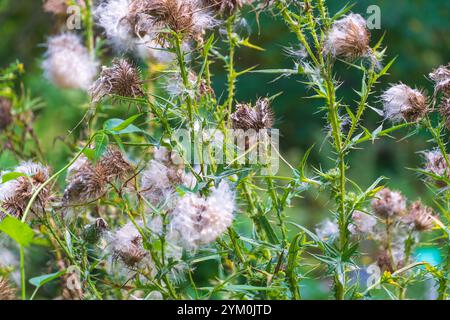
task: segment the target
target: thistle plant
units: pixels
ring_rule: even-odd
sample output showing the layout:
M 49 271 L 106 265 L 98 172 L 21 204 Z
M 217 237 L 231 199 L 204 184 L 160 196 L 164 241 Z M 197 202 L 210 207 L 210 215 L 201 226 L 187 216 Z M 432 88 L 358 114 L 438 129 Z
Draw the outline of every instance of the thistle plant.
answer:
M 336 299 L 415 298 L 409 289 L 416 284 L 432 281 L 440 299 L 447 299 L 449 288 L 449 157 L 446 150 L 449 110 L 449 66 L 438 66 L 428 74 L 434 89 L 432 96 L 406 83 L 389 84 L 389 70 L 395 61 L 383 46 L 383 37 L 374 40 L 363 16 L 344 6 L 338 13 L 330 13 L 325 0 L 255 2 L 224 0 L 152 0 L 46 1 L 42 9 L 62 17 L 68 5 L 81 5 L 83 30 L 64 31 L 49 36 L 42 58 L 42 76 L 59 90 L 77 90 L 85 93 L 84 117 L 60 141 L 71 153 L 63 166 L 52 168 L 47 159 L 51 150 L 43 151 L 33 126 L 45 104 L 19 89 L 24 70 L 20 63 L 12 64 L 0 73 L 0 141 L 14 157 L 14 167 L 2 168 L 0 190 L 0 231 L 8 236 L 0 240 L 0 299 L 16 298 L 16 286 L 22 299 L 33 299 L 40 296 L 42 287 L 51 282 L 59 283 L 50 298 L 77 299 L 303 299 L 307 286 L 322 277 L 328 283 L 327 297 Z M 313 165 L 309 160 L 313 145 L 300 158 L 287 160 L 276 139 L 284 132 L 282 122 L 277 118 L 278 96 L 261 96 L 247 102 L 237 99 L 242 75 L 257 77 L 263 74 L 294 77 L 321 106 L 313 112 L 326 121 L 324 142 L 331 145 L 330 164 Z M 373 146 L 368 142 L 399 137 L 406 129 L 411 137 L 421 129 L 429 133 L 429 150 L 418 150 L 425 166 L 411 170 L 434 193 L 433 202 L 404 197 L 401 190 L 390 189 L 388 177 L 380 176 L 367 186 L 350 178 L 350 156 Z M 295 34 L 297 50 L 289 50 L 292 69 L 270 69 L 260 66 L 242 69 L 238 63 L 240 48 L 265 52 L 239 28 L 248 16 L 264 13 L 284 23 L 286 31 Z M 302 225 L 289 213 L 314 191 L 329 196 L 327 218 L 315 227 Z M 354 89 L 358 99 L 341 95 L 346 75 L 336 66 L 342 66 L 360 74 L 361 86 Z M 427 245 L 441 247 L 445 258 L 438 264 L 419 259 L 414 249 Z M 47 273 L 25 263 L 34 246 L 48 253 Z M 219 68 L 226 76 L 224 91 L 219 92 L 215 75 Z M 375 248 L 375 255 L 367 255 L 360 247 L 364 239 Z M 2 251 L 19 255 L 14 263 L 2 261 Z M 373 282 L 366 280 L 370 264 L 379 271 Z M 383 116 L 375 123 L 364 121 L 371 111 Z M 13 284 L 15 270 L 19 271 L 18 283 Z M 280 175 L 274 158 L 283 165 Z

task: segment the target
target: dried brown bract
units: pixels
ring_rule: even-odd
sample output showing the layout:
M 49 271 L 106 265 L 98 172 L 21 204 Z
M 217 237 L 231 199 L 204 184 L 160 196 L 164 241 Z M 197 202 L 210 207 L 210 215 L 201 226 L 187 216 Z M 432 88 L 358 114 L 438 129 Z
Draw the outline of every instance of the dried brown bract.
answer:
M 133 168 L 118 149 L 110 146 L 100 160 L 95 164 L 88 160 L 84 155 L 80 156 L 74 164 L 69 169 L 68 178 L 67 176 L 68 185 L 64 192 L 63 201 L 63 205 L 83 204 L 87 202 L 93 201 L 99 198 L 105 193 L 105 189 L 107 185 L 115 180 L 124 178 L 133 171 Z
M 142 89 L 142 81 L 138 69 L 126 60 L 124 59 L 114 59 L 111 67 L 103 67 L 99 78 L 94 83 L 89 90 L 91 94 L 92 101 L 97 102 L 107 95 L 115 95 L 135 98 L 144 96 L 144 93 Z
M 16 300 L 16 289 L 10 286 L 9 282 L 4 278 L 0 277 L 0 300 Z
M 273 111 L 271 110 L 270 105 L 269 99 L 265 98 L 257 101 L 254 107 L 249 104 L 238 104 L 235 112 L 231 116 L 232 123 L 234 129 L 239 129 L 246 130 L 253 129 L 257 131 L 263 129 L 268 129 L 272 127 L 274 119 Z
M 409 223 L 413 226 L 414 230 L 421 232 L 423 231 L 427 231 L 432 229 L 434 225 L 433 214 L 433 210 L 430 208 L 425 206 L 419 201 L 415 201 L 409 208 L 407 216 L 405 216 L 405 222 Z
M 0 97 L 0 132 L 6 129 L 12 122 L 12 115 L 11 111 L 12 105 L 10 100 L 6 98 L 2 97 Z
M 414 122 L 423 118 L 430 110 L 428 106 L 427 99 L 424 93 L 416 89 L 413 89 L 403 83 L 392 86 L 382 94 L 381 98 L 383 103 L 384 109 L 385 117 L 395 122 L 403 120 Z

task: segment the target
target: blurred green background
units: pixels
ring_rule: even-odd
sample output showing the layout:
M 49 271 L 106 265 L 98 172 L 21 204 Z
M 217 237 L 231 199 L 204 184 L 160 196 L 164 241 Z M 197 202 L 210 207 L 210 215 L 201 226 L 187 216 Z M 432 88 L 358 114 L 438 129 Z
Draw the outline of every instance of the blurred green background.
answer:
M 58 32 L 56 20 L 52 15 L 42 11 L 40 0 L 27 1 L 0 0 L 0 68 L 18 59 L 25 64 L 26 73 L 23 79 L 26 89 L 30 91 L 32 96 L 41 97 L 47 106 L 37 113 L 36 127 L 51 165 L 59 168 L 67 159 L 68 151 L 64 145 L 55 141 L 56 137 L 65 135 L 81 120 L 88 97 L 82 92 L 55 88 L 43 78 L 40 64 L 47 36 Z M 384 44 L 388 48 L 385 62 L 398 55 L 397 61 L 390 70 L 390 75 L 383 78 L 376 87 L 377 95 L 391 83 L 402 82 L 425 89 L 428 93 L 432 93 L 432 85 L 426 77 L 432 69 L 450 61 L 449 13 L 450 1 L 446 0 L 362 0 L 356 2 L 352 11 L 368 18 L 367 7 L 375 4 L 381 8 L 381 30 L 372 30 L 372 45 L 386 32 Z M 318 112 L 319 101 L 304 99 L 311 94 L 300 81 L 305 80 L 298 76 L 284 77 L 275 81 L 274 75 L 249 74 L 239 79 L 237 97 L 239 101 L 254 101 L 257 97 L 282 93 L 272 104 L 277 118 L 276 127 L 280 129 L 281 137 L 280 141 L 283 152 L 292 164 L 297 164 L 306 149 L 315 144 L 308 164 L 328 170 L 333 164 L 329 158 L 331 150 L 330 145 L 324 141 L 327 131 L 323 113 Z M 421 166 L 421 157 L 418 152 L 435 147 L 427 141 L 429 137 L 425 132 L 405 138 L 410 130 L 395 133 L 395 139 L 385 139 L 365 144 L 362 149 L 355 151 L 349 159 L 349 177 L 366 189 L 380 174 L 387 177 L 389 186 L 400 190 L 412 200 L 420 197 L 424 201 L 431 204 L 431 195 L 415 173 L 407 169 Z M 293 59 L 286 55 L 285 48 L 297 46 L 296 40 L 280 20 L 267 13 L 260 15 L 260 24 L 258 28 L 254 14 L 246 15 L 247 21 L 252 31 L 251 42 L 266 49 L 262 52 L 243 48 L 237 51 L 238 70 L 255 65 L 262 69 L 281 68 L 293 68 Z M 329 195 L 312 192 L 291 209 L 289 214 L 306 225 L 311 226 L 318 222 L 328 213 Z M 344 83 L 338 93 L 345 103 L 354 106 L 353 100 L 356 96 L 352 89 L 360 89 L 360 74 L 338 63 L 336 70 L 337 78 Z M 217 61 L 214 71 L 216 78 L 215 89 L 218 97 L 223 92 L 225 76 L 221 65 Z M 373 130 L 381 124 L 382 120 L 375 112 L 368 110 L 364 125 Z M 331 13 L 337 12 L 347 1 L 327 0 Z M 0 159 L 1 166 L 13 165 L 6 154 L 1 154 Z M 382 108 L 376 95 L 370 101 L 371 107 Z

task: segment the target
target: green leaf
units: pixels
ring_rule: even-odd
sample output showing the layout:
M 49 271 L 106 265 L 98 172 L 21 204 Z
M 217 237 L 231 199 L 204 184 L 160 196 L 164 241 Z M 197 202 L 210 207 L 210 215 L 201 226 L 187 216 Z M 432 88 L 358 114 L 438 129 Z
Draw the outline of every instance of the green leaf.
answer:
M 11 180 L 17 179 L 18 177 L 27 176 L 26 174 L 19 172 L 9 172 L 2 175 L 2 183 L 5 183 Z
M 142 115 L 142 113 L 139 113 L 141 114 L 134 115 L 125 120 L 116 118 L 110 119 L 109 119 L 104 123 L 103 128 L 112 134 L 123 134 L 130 133 L 139 132 L 143 131 L 139 128 L 131 124 L 136 120 L 136 119 Z
M 6 234 L 10 237 L 21 246 L 26 247 L 31 243 L 34 237 L 34 232 L 27 224 L 22 222 L 16 218 L 10 216 L 6 216 L 0 223 L 0 230 Z
M 103 133 L 98 134 L 95 139 L 94 159 L 94 161 L 95 161 L 99 160 L 106 150 L 108 145 L 109 141 L 108 135 L 102 132 Z
M 40 287 L 53 280 L 58 278 L 66 273 L 66 270 L 55 273 L 54 273 L 43 275 L 29 279 L 29 283 L 35 286 L 36 287 Z

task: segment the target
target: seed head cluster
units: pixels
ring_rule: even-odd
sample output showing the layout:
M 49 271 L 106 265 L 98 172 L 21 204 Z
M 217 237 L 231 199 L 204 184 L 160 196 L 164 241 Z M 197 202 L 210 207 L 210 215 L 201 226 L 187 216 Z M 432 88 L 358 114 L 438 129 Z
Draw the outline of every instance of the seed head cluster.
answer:
M 387 188 L 383 188 L 382 190 L 378 192 L 374 199 L 371 201 L 372 208 L 376 215 L 385 218 L 399 216 L 403 214 L 406 208 L 406 200 L 404 196 L 400 192 L 391 190 Z
M 47 44 L 47 48 L 42 65 L 46 78 L 58 87 L 65 88 L 80 89 L 87 90 L 92 83 L 97 73 L 98 64 L 90 55 L 87 50 L 83 45 L 81 40 L 77 35 L 69 33 L 63 33 L 56 36 L 50 37 Z
M 10 286 L 9 282 L 4 278 L 2 277 L 0 277 L 0 300 L 16 300 L 16 289 Z
M 23 162 L 11 172 L 22 174 L 16 178 L 0 184 L 0 204 L 3 210 L 14 217 L 21 218 L 28 204 L 37 188 L 39 188 L 49 177 L 50 172 L 49 168 L 37 163 L 29 162 Z M 35 201 L 33 203 L 31 209 L 33 213 L 37 214 L 45 208 L 50 199 L 50 190 L 48 187 L 44 187 L 38 194 Z M 5 214 L 0 211 L 0 218 L 4 218 Z M 2 177 L 7 173 L 9 172 L 3 172 Z
M 201 245 L 207 244 L 212 242 L 227 230 L 233 220 L 233 213 L 235 209 L 234 203 L 234 194 L 226 182 L 221 182 L 218 187 L 213 189 L 211 193 L 208 197 L 202 197 L 196 194 L 188 193 L 179 199 L 175 208 L 171 213 L 171 221 L 169 225 L 170 230 L 176 233 L 179 238 L 182 245 L 187 248 L 195 248 Z
M 429 111 L 427 102 L 427 98 L 423 93 L 416 89 L 413 89 L 406 85 L 399 83 L 401 84 L 393 85 L 386 91 L 385 91 L 381 97 L 384 107 L 385 118 L 395 122 L 403 120 L 414 122 L 419 120 L 425 116 Z
M 246 130 L 253 129 L 257 131 L 263 129 L 268 129 L 272 127 L 274 121 L 274 117 L 273 112 L 271 109 L 269 99 L 266 98 L 262 99 L 258 99 L 254 107 L 249 104 L 239 104 L 236 106 L 236 110 L 231 116 L 232 123 L 234 129 L 239 129 Z
M 94 165 L 86 156 L 81 155 L 69 169 L 67 179 L 68 184 L 64 192 L 63 199 L 63 206 L 84 204 L 95 200 L 99 198 L 105 193 L 107 184 L 124 178 L 132 172 L 133 168 L 130 163 L 126 160 L 118 149 L 110 146 L 98 162 Z
M 341 58 L 351 60 L 362 57 L 368 54 L 370 50 L 369 44 L 370 38 L 370 34 L 366 26 L 366 21 L 361 15 L 352 13 L 334 22 L 326 37 L 324 47 L 325 54 L 332 56 L 336 58 Z
M 103 67 L 100 76 L 89 89 L 93 102 L 97 102 L 107 95 L 115 95 L 134 98 L 143 96 L 142 83 L 141 77 L 136 67 L 124 59 L 114 59 L 111 67 Z

